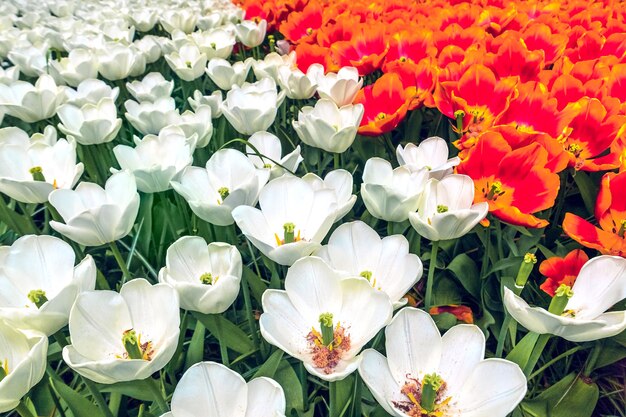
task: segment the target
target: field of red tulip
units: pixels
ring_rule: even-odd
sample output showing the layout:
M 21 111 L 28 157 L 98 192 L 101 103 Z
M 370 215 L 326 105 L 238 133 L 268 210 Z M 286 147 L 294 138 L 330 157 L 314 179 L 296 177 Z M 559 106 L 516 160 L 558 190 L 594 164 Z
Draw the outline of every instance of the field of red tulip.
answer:
M 626 3 L 621 1 L 377 0 L 4 0 L 0 5 L 0 416 L 38 417 L 626 417 Z

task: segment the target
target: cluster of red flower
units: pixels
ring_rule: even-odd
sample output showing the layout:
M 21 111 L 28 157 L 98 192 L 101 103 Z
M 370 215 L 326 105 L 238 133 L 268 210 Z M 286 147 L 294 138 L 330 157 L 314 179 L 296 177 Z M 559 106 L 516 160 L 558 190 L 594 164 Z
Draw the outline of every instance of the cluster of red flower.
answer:
M 549 221 L 532 215 L 553 206 L 560 187 L 559 173 L 567 168 L 586 171 L 626 170 L 626 4 L 618 1 L 526 1 L 478 0 L 470 2 L 433 0 L 416 2 L 371 0 L 242 0 L 248 18 L 266 19 L 270 27 L 280 32 L 296 51 L 298 65 L 303 72 L 313 63 L 322 63 L 328 72 L 351 65 L 373 81 L 362 89 L 354 101 L 364 103 L 366 111 L 358 133 L 366 135 L 378 135 L 393 130 L 409 111 L 424 106 L 434 108 L 454 120 L 460 138 L 455 144 L 463 161 L 457 171 L 472 176 L 476 185 L 476 201 L 488 201 L 492 214 L 509 223 L 529 227 L 545 227 Z M 626 174 L 610 174 L 604 180 L 596 214 L 602 230 L 571 214 L 566 215 L 564 230 L 582 244 L 608 253 L 626 255 L 626 207 L 621 208 L 609 185 Z

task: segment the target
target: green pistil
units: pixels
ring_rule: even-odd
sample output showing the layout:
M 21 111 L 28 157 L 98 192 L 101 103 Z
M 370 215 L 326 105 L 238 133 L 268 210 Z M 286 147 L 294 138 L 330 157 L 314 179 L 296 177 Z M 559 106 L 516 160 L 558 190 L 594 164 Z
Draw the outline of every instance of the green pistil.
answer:
M 139 344 L 139 340 L 137 336 L 135 331 L 131 329 L 124 332 L 122 338 L 122 342 L 129 359 L 144 359 Z
M 38 290 L 33 290 L 29 292 L 27 296 L 30 301 L 38 307 L 36 308 L 41 308 L 48 300 L 45 291 L 44 291 L 40 289 L 36 289 Z
M 443 385 L 443 379 L 435 373 L 425 375 L 423 380 L 422 395 L 420 403 L 421 407 L 428 412 L 434 411 L 435 407 L 435 402 L 439 391 Z
M 449 210 L 448 206 L 444 205 L 438 205 L 437 208 L 437 213 L 444 213 L 449 211 Z
M 322 343 L 326 346 L 330 346 L 334 340 L 333 317 L 333 313 L 322 313 L 319 317 L 320 324 L 322 337 Z
M 294 242 L 295 238 L 295 227 L 296 227 L 294 223 L 288 222 L 283 225 L 284 231 L 284 244 L 286 244 Z
M 573 296 L 573 292 L 570 286 L 565 284 L 561 284 L 555 292 L 555 296 L 553 297 L 548 310 L 551 313 L 557 315 L 562 315 L 569 300 Z
M 214 278 L 211 273 L 208 273 L 208 272 L 201 275 L 200 278 L 201 283 L 206 285 L 210 285 L 214 284 L 217 280 L 217 277 Z
M 32 176 L 34 181 L 46 182 L 42 172 L 42 168 L 39 166 L 34 166 L 36 167 L 32 167 L 29 171 L 30 172 Z
M 222 200 L 222 201 L 226 199 L 229 195 L 229 188 L 227 187 L 222 187 L 218 189 L 218 193 L 219 193 Z

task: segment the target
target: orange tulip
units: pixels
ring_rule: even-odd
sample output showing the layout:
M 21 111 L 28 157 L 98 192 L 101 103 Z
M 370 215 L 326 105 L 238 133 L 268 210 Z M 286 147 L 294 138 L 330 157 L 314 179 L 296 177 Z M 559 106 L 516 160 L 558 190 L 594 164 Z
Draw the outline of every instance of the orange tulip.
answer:
M 557 288 L 562 284 L 572 287 L 582 267 L 589 259 L 586 253 L 578 248 L 570 252 L 564 257 L 551 257 L 542 262 L 539 268 L 540 273 L 547 278 L 540 287 L 543 291 L 553 297 Z

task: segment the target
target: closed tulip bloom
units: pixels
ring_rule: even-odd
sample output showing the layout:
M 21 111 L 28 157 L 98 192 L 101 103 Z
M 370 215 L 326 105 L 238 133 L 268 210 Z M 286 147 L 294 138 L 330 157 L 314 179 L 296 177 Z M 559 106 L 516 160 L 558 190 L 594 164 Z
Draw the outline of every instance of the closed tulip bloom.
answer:
M 339 153 L 345 152 L 352 144 L 356 136 L 358 127 L 363 116 L 364 109 L 361 104 L 344 106 L 340 108 L 335 105 L 331 100 L 321 99 L 316 102 L 315 107 L 306 106 L 301 109 L 298 115 L 298 120 L 292 122 L 294 129 L 302 141 L 307 145 L 319 148 L 328 152 Z
M 161 132 L 172 127 L 176 127 L 182 130 L 188 138 L 195 137 L 195 148 L 205 148 L 209 143 L 213 133 L 212 110 L 210 106 L 206 105 L 200 105 L 193 111 L 187 110 L 181 114 L 179 120 L 161 130 Z
M 144 8 L 146 9 L 136 9 L 134 13 L 127 15 L 130 21 L 136 29 L 137 31 L 144 32 L 149 32 L 156 24 L 158 20 L 159 15 L 156 9 Z
M 428 172 L 425 170 L 414 172 L 403 166 L 393 169 L 390 163 L 382 158 L 374 157 L 366 162 L 363 173 L 363 182 L 361 186 L 361 194 L 367 210 L 375 217 L 387 221 L 401 222 L 409 219 L 409 213 L 415 212 L 419 206 L 420 196 L 428 177 Z
M 455 239 L 464 235 L 485 218 L 488 212 L 488 203 L 482 202 L 474 204 L 474 183 L 469 176 L 453 174 L 439 180 L 433 178 L 429 180 L 422 194 L 417 211 L 409 213 L 409 219 L 414 229 L 422 236 L 432 241 Z
M 39 77 L 34 86 L 28 82 L 22 81 L 17 81 L 9 85 L 0 84 L 0 108 L 4 108 L 7 114 L 17 118 L 27 123 L 34 123 L 54 116 L 58 107 L 64 101 L 64 95 L 51 76 L 44 74 Z
M 62 123 L 58 125 L 59 130 L 65 134 L 72 137 L 79 143 L 83 145 L 89 145 L 105 143 L 114 140 L 122 125 L 122 119 L 117 118 L 117 110 L 112 98 L 104 98 L 96 104 L 86 104 L 80 107 L 70 104 L 65 104 L 59 107 L 57 113 Z
M 421 142 L 418 146 L 413 143 L 408 143 L 404 148 L 399 144 L 396 150 L 396 154 L 399 164 L 406 166 L 412 171 L 418 171 L 426 168 L 429 172 L 429 177 L 440 180 L 453 173 L 453 167 L 460 163 L 460 157 L 448 158 L 449 152 L 447 142 L 443 139 L 439 137 L 430 137 Z
M 205 54 L 201 52 L 195 44 L 188 43 L 171 53 L 164 56 L 171 69 L 184 81 L 192 81 L 202 76 L 207 62 L 207 58 Z
M 260 45 L 265 38 L 267 27 L 267 21 L 264 19 L 257 23 L 251 20 L 245 20 L 235 26 L 235 33 L 240 42 L 247 47 L 252 48 Z
M 244 61 L 238 61 L 231 64 L 229 61 L 221 58 L 214 58 L 209 61 L 205 72 L 214 83 L 222 90 L 230 90 L 233 85 L 242 86 L 246 79 L 252 64 L 252 58 L 249 58 Z
M 101 48 L 97 50 L 98 71 L 106 80 L 113 81 L 124 79 L 130 76 L 142 74 L 145 70 L 146 61 L 144 56 L 139 51 L 132 47 L 126 46 L 120 43 L 113 42 L 109 42 Z
M 171 405 L 171 411 L 160 417 L 196 417 L 217 416 L 240 417 L 284 417 L 286 405 L 285 395 L 281 386 L 272 379 L 264 377 L 253 378 L 248 384 L 239 374 L 223 365 L 215 362 L 201 362 L 195 364 L 188 369 L 178 383 L 173 395 Z
M 29 77 L 37 77 L 46 73 L 48 65 L 46 57 L 49 45 L 45 43 L 39 48 L 28 43 L 23 47 L 16 45 L 9 51 L 8 56 L 9 60 L 20 70 L 20 72 Z
M 82 182 L 73 190 L 58 189 L 50 193 L 49 200 L 62 217 L 65 223 L 51 221 L 50 226 L 58 232 L 82 245 L 89 246 L 97 246 L 112 242 L 122 238 L 128 234 L 133 227 L 139 208 L 139 198 L 134 177 L 130 172 L 122 171 L 111 176 L 106 182 L 104 189 L 97 184 Z
M 210 223 L 222 226 L 229 225 L 234 222 L 231 212 L 238 206 L 254 206 L 259 198 L 259 194 L 269 177 L 269 171 L 257 170 L 251 161 L 242 153 L 233 149 L 221 149 L 213 154 L 204 168 L 189 166 L 182 172 L 178 181 L 172 181 L 171 186 L 185 198 L 194 213 L 200 218 Z
M 331 100 L 339 107 L 352 104 L 358 92 L 361 88 L 363 84 L 363 79 L 359 77 L 358 69 L 352 67 L 343 67 L 336 73 L 330 72 L 326 74 L 322 71 L 318 73 L 317 80 L 317 92 L 321 98 Z
M 11 127 L 0 129 L 0 191 L 19 201 L 27 203 L 42 203 L 48 201 L 48 196 L 54 189 L 63 188 L 70 189 L 76 184 L 84 169 L 83 163 L 76 163 L 76 147 L 75 142 L 63 139 L 57 140 L 56 130 L 51 126 L 47 126 L 43 134 L 35 134 L 29 139 L 28 135 L 19 128 Z
M 61 79 L 68 85 L 75 87 L 79 85 L 83 81 L 87 79 L 95 79 L 98 75 L 98 65 L 97 60 L 92 51 L 86 49 L 78 48 L 69 52 L 68 57 L 62 58 L 58 61 L 50 61 L 51 69 L 56 72 Z
M 127 111 L 125 114 L 126 119 L 130 122 L 132 126 L 144 134 L 158 134 L 160 130 L 166 126 L 177 123 L 180 119 L 180 115 L 176 106 L 174 98 L 167 97 L 158 99 L 154 103 L 148 102 L 138 103 L 132 100 L 128 100 L 124 103 Z
M 17 328 L 37 330 L 49 336 L 55 333 L 67 324 L 71 307 L 79 293 L 95 289 L 96 275 L 96 266 L 91 256 L 87 255 L 78 265 L 74 267 L 75 255 L 71 246 L 59 238 L 43 235 L 39 236 L 27 235 L 19 238 L 10 246 L 0 246 L 0 259 L 2 263 L 0 270 L 0 318 Z
M 363 352 L 359 372 L 363 380 L 377 401 L 390 415 L 398 417 L 414 416 L 465 417 L 506 417 L 525 396 L 527 389 L 526 378 L 518 365 L 510 361 L 496 358 L 484 359 L 485 349 L 485 338 L 478 326 L 465 324 L 454 326 L 442 337 L 429 314 L 421 310 L 407 307 L 401 310 L 385 329 L 386 350 L 387 358 L 372 348 Z
M 376 231 L 363 222 L 358 221 L 343 224 L 336 229 L 329 238 L 328 244 L 322 247 L 315 255 L 321 257 L 333 268 L 339 271 L 343 277 L 356 277 L 360 276 L 366 278 L 374 288 L 387 294 L 396 308 L 403 306 L 407 301 L 403 296 L 419 281 L 423 273 L 422 263 L 417 255 L 409 253 L 409 242 L 403 235 L 392 235 L 381 239 Z
M 232 214 L 238 226 L 246 236 L 261 252 L 272 260 L 282 265 L 292 265 L 296 260 L 309 255 L 321 247 L 321 242 L 330 229 L 336 217 L 337 209 L 336 195 L 334 191 L 326 188 L 317 190 L 305 180 L 292 176 L 284 176 L 273 180 L 264 187 L 259 197 L 260 210 L 252 207 L 244 206 L 237 207 Z
M 264 56 L 263 60 L 254 60 L 252 64 L 253 71 L 257 79 L 267 78 L 271 78 L 276 82 L 278 82 L 278 74 L 279 68 L 284 67 L 294 68 L 296 64 L 296 57 L 295 53 L 280 55 L 274 51 Z
M 17 407 L 22 397 L 26 395 L 44 376 L 47 362 L 48 338 L 42 333 L 31 331 L 19 331 L 0 320 L 0 358 L 0 413 L 7 413 Z
M 130 83 L 125 83 L 130 94 L 139 102 L 145 102 L 143 101 L 154 102 L 161 98 L 166 98 L 170 97 L 174 87 L 174 81 L 167 81 L 160 72 L 151 72 L 144 77 L 141 81 L 134 81 Z
M 613 336 L 622 332 L 626 327 L 626 311 L 605 311 L 626 297 L 626 259 L 615 256 L 603 255 L 591 259 L 584 264 L 572 286 L 561 284 L 557 289 L 548 310 L 540 307 L 532 307 L 524 300 L 505 287 L 504 304 L 510 315 L 523 326 L 536 333 L 556 335 L 573 342 L 585 342 Z
M 222 102 L 222 92 L 218 90 L 214 92 L 207 96 L 203 95 L 201 91 L 195 90 L 192 97 L 188 97 L 188 101 L 193 110 L 196 111 L 199 106 L 204 105 L 211 107 L 211 112 L 212 118 L 219 118 L 222 114 L 221 108 Z
M 135 147 L 123 145 L 118 145 L 112 150 L 122 170 L 128 170 L 134 174 L 137 184 L 137 189 L 142 192 L 149 193 L 161 192 L 170 189 L 170 182 L 186 167 L 191 165 L 193 161 L 192 155 L 194 147 L 195 137 L 189 142 L 182 130 L 168 129 L 163 129 L 158 136 L 148 135 L 141 139 L 134 137 Z
M 278 178 L 286 173 L 285 169 L 295 173 L 300 163 L 303 159 L 300 153 L 301 152 L 299 144 L 290 154 L 282 156 L 282 146 L 279 138 L 268 132 L 260 131 L 251 135 L 245 148 L 249 158 L 258 169 L 270 169 L 270 179 Z
M 105 98 L 110 98 L 114 103 L 117 99 L 119 94 L 119 87 L 115 87 L 113 88 L 103 81 L 96 79 L 88 79 L 81 82 L 75 90 L 71 88 L 64 88 L 64 94 L 67 100 L 66 102 L 80 108 L 87 104 L 91 104 L 95 105 Z
M 14 82 L 19 80 L 20 72 L 18 68 L 16 67 L 12 67 L 8 68 L 0 68 L 0 83 L 2 84 L 9 85 Z
M 315 71 L 315 67 L 311 66 L 306 73 L 303 72 L 297 68 L 293 68 L 286 66 L 282 66 L 278 68 L 278 77 L 277 82 L 286 93 L 287 97 L 294 99 L 306 99 L 310 98 L 315 94 L 317 86 L 317 77 Z
M 63 360 L 77 373 L 96 382 L 104 384 L 144 379 L 161 369 L 170 361 L 176 350 L 180 329 L 179 303 L 176 291 L 168 285 L 164 284 L 151 285 L 146 279 L 133 279 L 122 286 L 119 293 L 112 291 L 89 291 L 80 294 L 70 312 L 69 325 L 71 344 L 63 348 Z
M 178 30 L 188 34 L 194 31 L 198 17 L 197 12 L 190 8 L 179 8 L 177 9 L 165 10 L 160 16 L 159 20 L 164 30 L 171 34 L 175 31 Z
M 207 243 L 203 238 L 196 236 L 186 236 L 179 239 L 168 248 L 166 256 L 166 266 L 159 271 L 159 281 L 171 285 L 179 294 L 181 308 L 206 314 L 218 314 L 224 312 L 235 300 L 239 291 L 242 273 L 242 258 L 236 247 L 226 243 L 218 242 Z
M 262 131 L 266 130 L 271 126 L 275 119 L 277 111 L 285 96 L 284 92 L 277 93 L 275 82 L 271 79 L 265 78 L 253 84 L 245 83 L 240 87 L 234 85 L 228 93 L 222 105 L 222 110 L 223 114 L 232 126 L 240 133 L 250 135 L 258 131 Z
M 308 173 L 303 176 L 303 179 L 312 185 L 315 190 L 326 189 L 332 190 L 335 194 L 337 203 L 337 209 L 335 222 L 341 220 L 352 209 L 357 199 L 356 195 L 352 194 L 353 188 L 353 176 L 347 171 L 342 169 L 338 169 L 327 173 L 323 180 L 314 173 Z
M 303 362 L 308 372 L 327 381 L 335 381 L 343 379 L 356 370 L 361 359 L 358 355 L 362 347 L 374 337 L 378 331 L 388 323 L 392 314 L 392 305 L 386 294 L 373 288 L 364 278 L 343 278 L 319 257 L 306 257 L 298 261 L 288 270 L 285 282 L 285 290 L 266 290 L 262 296 L 263 312 L 260 319 L 261 333 L 265 340 Z

